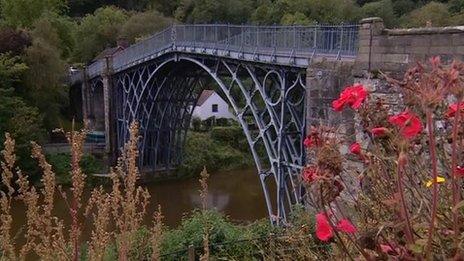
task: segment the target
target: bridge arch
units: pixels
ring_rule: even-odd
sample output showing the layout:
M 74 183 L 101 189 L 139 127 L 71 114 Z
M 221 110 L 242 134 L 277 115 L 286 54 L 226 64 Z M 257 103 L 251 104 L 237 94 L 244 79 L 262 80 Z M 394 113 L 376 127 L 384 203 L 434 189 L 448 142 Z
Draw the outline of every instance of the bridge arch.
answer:
M 182 160 L 181 156 L 191 118 L 199 95 L 208 81 L 214 82 L 233 109 L 238 121 L 243 129 L 258 170 L 258 176 L 263 188 L 269 214 L 273 221 L 278 222 L 285 219 L 290 207 L 301 200 L 302 189 L 297 178 L 305 157 L 302 141 L 305 134 L 304 106 L 305 98 L 305 71 L 297 68 L 239 61 L 231 59 L 219 59 L 204 55 L 196 55 L 176 53 L 166 55 L 161 59 L 145 63 L 113 75 L 118 147 L 128 140 L 128 125 L 135 120 L 139 121 L 142 135 L 140 146 L 140 165 L 142 170 L 148 168 L 154 170 L 180 164 Z M 276 193 L 271 192 L 271 183 L 275 183 Z

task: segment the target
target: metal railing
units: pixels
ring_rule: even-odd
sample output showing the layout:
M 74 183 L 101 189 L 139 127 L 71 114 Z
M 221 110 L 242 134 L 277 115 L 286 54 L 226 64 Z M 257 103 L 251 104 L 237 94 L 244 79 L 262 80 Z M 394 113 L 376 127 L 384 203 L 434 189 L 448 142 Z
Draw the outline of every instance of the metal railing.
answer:
M 358 36 L 358 25 L 324 25 L 302 26 L 260 26 L 238 25 L 172 25 L 172 26 L 156 34 L 129 47 L 113 56 L 113 70 L 117 72 L 128 68 L 138 63 L 150 60 L 169 51 L 198 52 L 220 56 L 230 56 L 234 58 L 255 60 L 263 62 L 305 67 L 315 55 L 332 57 L 336 59 L 352 58 L 357 54 Z M 88 66 L 88 73 L 91 78 L 101 73 L 105 66 L 102 59 Z

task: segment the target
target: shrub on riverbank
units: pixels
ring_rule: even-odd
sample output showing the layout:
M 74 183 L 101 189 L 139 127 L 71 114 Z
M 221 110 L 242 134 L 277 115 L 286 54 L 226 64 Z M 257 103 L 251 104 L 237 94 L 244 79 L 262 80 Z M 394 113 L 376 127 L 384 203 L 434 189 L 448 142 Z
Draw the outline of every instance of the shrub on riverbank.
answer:
M 46 155 L 48 161 L 52 166 L 53 170 L 56 175 L 56 180 L 58 184 L 67 186 L 71 185 L 72 180 L 71 173 L 71 155 L 68 153 L 57 153 L 55 154 L 50 154 Z M 80 165 L 83 172 L 89 175 L 89 178 L 91 178 L 93 174 L 98 174 L 104 171 L 104 166 L 101 161 L 100 161 L 92 155 L 83 155 Z M 90 183 L 94 183 L 92 178 Z
M 192 131 L 188 133 L 185 148 L 183 162 L 178 171 L 179 174 L 183 176 L 195 175 L 201 171 L 205 167 L 210 171 L 227 170 L 243 168 L 254 165 L 253 160 L 251 155 L 248 151 L 248 146 L 242 132 L 241 134 L 236 127 L 215 127 L 212 132 L 206 133 L 194 132 Z M 241 145 L 244 140 L 245 144 Z

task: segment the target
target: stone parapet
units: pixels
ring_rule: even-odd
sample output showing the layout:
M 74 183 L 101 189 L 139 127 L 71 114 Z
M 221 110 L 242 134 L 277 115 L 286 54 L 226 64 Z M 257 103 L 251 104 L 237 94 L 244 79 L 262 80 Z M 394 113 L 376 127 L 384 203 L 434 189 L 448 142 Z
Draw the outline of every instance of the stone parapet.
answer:
M 385 29 L 381 18 L 368 18 L 361 20 L 359 36 L 359 49 L 354 68 L 355 75 L 361 76 L 369 73 L 381 71 L 395 76 L 400 75 L 409 67 L 418 62 L 426 62 L 430 57 L 439 55 L 445 61 L 456 59 L 464 60 L 464 26 L 448 27 L 433 27 L 402 29 Z

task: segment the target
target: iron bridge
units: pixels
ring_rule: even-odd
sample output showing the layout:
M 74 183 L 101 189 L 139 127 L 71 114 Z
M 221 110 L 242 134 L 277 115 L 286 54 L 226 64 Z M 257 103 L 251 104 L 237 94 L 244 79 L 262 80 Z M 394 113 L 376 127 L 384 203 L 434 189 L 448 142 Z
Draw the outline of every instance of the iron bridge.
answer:
M 108 152 L 117 152 L 128 139 L 129 125 L 134 121 L 139 121 L 141 134 L 139 167 L 145 171 L 171 168 L 182 163 L 182 154 L 195 105 L 202 90 L 215 84 L 223 98 L 228 101 L 243 129 L 258 171 L 258 177 L 262 185 L 269 214 L 272 221 L 278 223 L 284 221 L 292 205 L 300 203 L 304 192 L 300 183 L 299 174 L 305 162 L 305 151 L 302 143 L 306 130 L 306 70 L 315 56 L 322 56 L 328 59 L 354 59 L 357 52 L 358 25 L 271 26 L 198 25 L 174 25 L 109 57 L 96 61 L 88 66 L 82 75 L 74 75 L 73 82 L 83 81 L 82 89 L 84 118 L 93 119 L 99 110 L 104 116 L 104 128 Z

